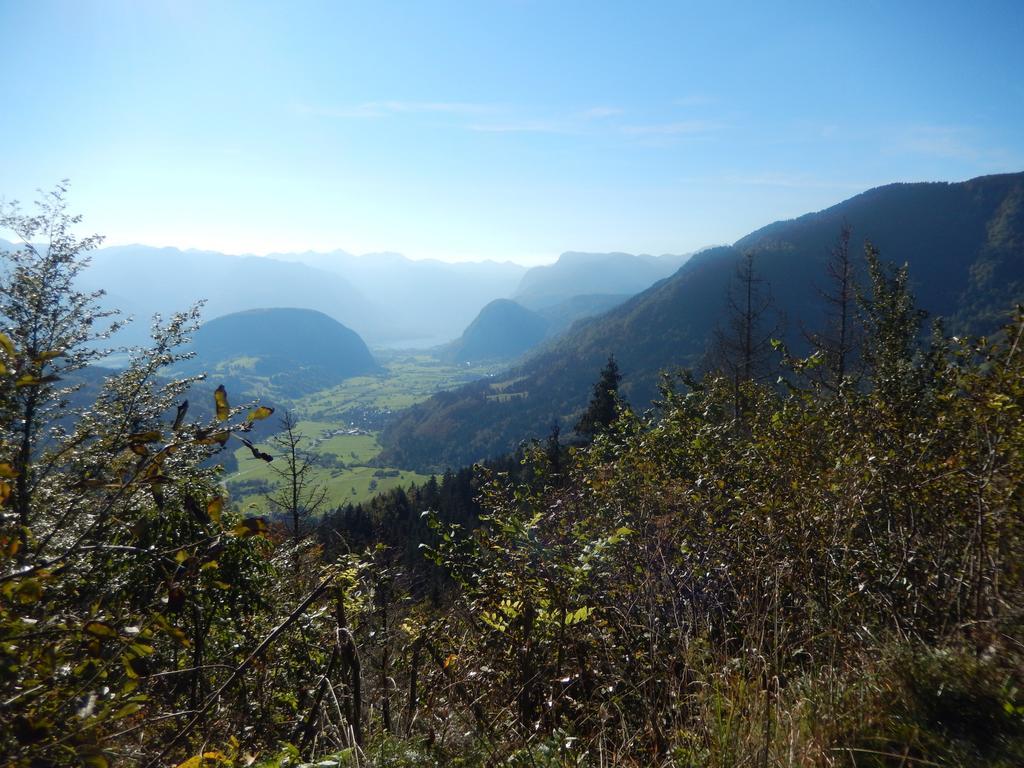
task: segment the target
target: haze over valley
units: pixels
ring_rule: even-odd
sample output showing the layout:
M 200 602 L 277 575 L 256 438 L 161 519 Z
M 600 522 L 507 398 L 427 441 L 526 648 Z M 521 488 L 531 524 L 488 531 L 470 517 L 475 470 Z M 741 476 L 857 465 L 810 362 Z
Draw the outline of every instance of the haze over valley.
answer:
M 1024 764 L 1024 14 L 1020 0 L 976 4 L 791 2 L 449 2 L 0 0 L 5 49 L 0 175 L 0 766 L 12 768 L 886 768 L 1017 768 Z

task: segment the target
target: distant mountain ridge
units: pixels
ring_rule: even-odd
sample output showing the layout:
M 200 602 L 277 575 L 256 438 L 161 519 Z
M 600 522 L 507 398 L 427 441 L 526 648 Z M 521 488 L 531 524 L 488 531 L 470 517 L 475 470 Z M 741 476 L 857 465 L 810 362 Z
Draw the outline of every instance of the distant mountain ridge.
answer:
M 318 310 L 349 326 L 374 345 L 427 347 L 457 337 L 488 301 L 511 294 L 526 268 L 516 264 L 491 262 L 451 263 L 412 260 L 395 253 L 353 256 L 342 251 L 327 253 L 273 254 L 266 256 L 238 256 L 209 251 L 131 245 L 100 248 L 91 253 L 92 264 L 80 274 L 79 286 L 86 290 L 106 290 L 103 305 L 135 316 L 137 320 L 120 333 L 117 340 L 123 344 L 140 344 L 148 338 L 149 318 L 155 313 L 167 314 L 187 308 L 200 299 L 205 300 L 204 314 L 206 318 L 267 306 L 292 306 Z
M 270 254 L 270 258 L 301 263 L 343 277 L 359 291 L 386 310 L 390 324 L 400 331 L 395 338 L 385 339 L 391 346 L 407 341 L 416 346 L 429 346 L 457 338 L 486 304 L 495 299 L 509 296 L 528 269 L 515 263 L 489 261 L 450 263 L 434 260 L 412 260 L 400 254 L 385 252 L 357 256 L 338 250 L 326 253 Z
M 512 298 L 529 309 L 539 309 L 555 305 L 579 295 L 631 295 L 644 290 L 657 281 L 675 272 L 690 255 L 666 255 L 662 256 L 638 255 L 618 252 L 604 253 L 564 252 L 554 264 L 531 268 L 523 276 Z
M 697 364 L 714 329 L 724 317 L 726 292 L 743 252 L 756 251 L 758 275 L 770 285 L 777 306 L 787 318 L 786 340 L 799 352 L 802 341 L 801 328 L 819 328 L 824 309 L 817 288 L 825 282 L 825 262 L 844 222 L 852 226 L 856 250 L 868 238 L 881 250 L 882 259 L 909 264 L 912 286 L 920 307 L 947 318 L 949 331 L 990 332 L 1017 301 L 1024 301 L 1024 173 L 983 177 L 960 183 L 895 184 L 871 190 L 825 210 L 761 228 L 731 245 L 709 249 L 692 257 L 678 271 L 602 315 L 577 322 L 566 334 L 544 346 L 507 374 L 438 395 L 408 410 L 385 431 L 383 459 L 426 470 L 460 466 L 509 451 L 522 439 L 546 434 L 554 420 L 569 426 L 586 403 L 592 383 L 609 355 L 617 356 L 623 376 L 623 391 L 635 408 L 645 408 L 655 394 L 660 370 Z
M 88 290 L 104 290 L 103 304 L 134 316 L 136 320 L 118 336 L 120 343 L 139 343 L 147 338 L 150 318 L 154 313 L 168 314 L 185 309 L 201 299 L 206 301 L 202 315 L 208 319 L 259 307 L 292 306 L 319 311 L 357 330 L 361 335 L 380 336 L 396 331 L 383 306 L 369 299 L 344 277 L 305 265 L 252 256 L 230 256 L 215 252 L 141 246 L 115 246 L 91 252 L 91 265 L 79 275 L 79 286 Z

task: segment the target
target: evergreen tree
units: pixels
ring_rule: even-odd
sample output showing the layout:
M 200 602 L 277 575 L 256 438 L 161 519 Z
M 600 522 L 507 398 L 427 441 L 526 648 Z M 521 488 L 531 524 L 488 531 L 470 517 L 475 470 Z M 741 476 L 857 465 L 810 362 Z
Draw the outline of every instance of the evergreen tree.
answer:
M 856 374 L 856 357 L 862 331 L 857 314 L 857 270 L 849 249 L 852 231 L 850 226 L 844 223 L 826 266 L 829 287 L 818 291 L 825 304 L 824 326 L 820 331 L 804 334 L 811 348 L 821 356 L 822 362 L 815 377 L 827 389 L 837 391 L 847 377 Z
M 606 431 L 616 418 L 621 402 L 618 391 L 622 376 L 614 356 L 610 356 L 594 387 L 592 396 L 587 409 L 575 427 L 575 431 L 581 436 L 590 439 Z
M 772 340 L 779 335 L 781 323 L 775 314 L 769 286 L 759 277 L 755 268 L 755 253 L 747 252 L 739 264 L 727 297 L 727 318 L 725 327 L 717 329 L 713 338 L 709 367 L 727 378 L 732 383 L 734 416 L 740 419 L 746 408 L 746 399 L 743 391 L 746 384 L 766 380 L 773 372 L 772 357 L 773 353 Z
M 862 354 L 872 386 L 883 401 L 894 405 L 911 404 L 918 398 L 921 369 L 917 364 L 922 324 L 928 313 L 917 308 L 914 297 L 909 288 L 909 272 L 906 264 L 897 267 L 882 260 L 877 249 L 868 242 L 864 247 L 869 279 L 868 292 L 859 294 L 860 313 L 865 330 Z

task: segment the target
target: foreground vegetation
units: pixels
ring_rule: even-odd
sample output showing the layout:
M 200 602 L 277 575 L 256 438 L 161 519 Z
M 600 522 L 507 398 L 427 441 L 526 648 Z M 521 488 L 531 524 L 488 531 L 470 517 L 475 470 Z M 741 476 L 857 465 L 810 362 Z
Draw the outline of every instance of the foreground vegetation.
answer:
M 74 240 L 59 191 L 36 219 L 6 211 L 3 222 L 31 242 L 48 235 L 51 247 L 12 253 L 3 284 L 0 386 L 0 747 L 5 765 L 288 765 L 333 754 L 338 765 L 1013 766 L 1024 763 L 1024 668 L 1022 571 L 1024 548 L 1024 311 L 990 340 L 921 339 L 921 318 L 907 292 L 906 273 L 885 268 L 869 250 L 869 276 L 855 318 L 863 338 L 857 358 L 826 342 L 809 359 L 784 359 L 782 383 L 762 383 L 738 374 L 744 361 L 701 379 L 665 379 L 657 411 L 588 421 L 593 442 L 566 450 L 557 434 L 525 451 L 518 462 L 392 492 L 349 513 L 365 522 L 366 549 L 341 526 L 294 539 L 259 519 L 228 513 L 212 456 L 241 444 L 260 462 L 272 458 L 245 436 L 265 411 L 234 409 L 219 389 L 210 423 L 191 424 L 183 400 L 188 384 L 158 378 L 191 326 L 188 313 L 155 329 L 153 349 L 140 351 L 69 430 L 58 428 L 61 376 L 90 361 L 85 343 L 103 323 L 70 282 L 91 242 Z

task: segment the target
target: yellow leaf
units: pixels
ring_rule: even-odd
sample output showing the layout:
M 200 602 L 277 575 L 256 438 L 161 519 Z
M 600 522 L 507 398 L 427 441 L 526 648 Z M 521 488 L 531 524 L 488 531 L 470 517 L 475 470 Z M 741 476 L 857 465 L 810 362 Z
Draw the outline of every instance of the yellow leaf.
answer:
M 5 375 L 8 373 L 8 369 L 1 359 L 0 361 L 0 375 Z
M 19 584 L 17 588 L 17 597 L 19 602 L 24 605 L 32 604 L 39 601 L 43 595 L 42 584 L 36 579 L 27 579 Z
M 85 768 L 109 768 L 110 763 L 107 757 L 101 752 L 97 752 L 78 753 L 78 757 L 81 765 Z
M 0 331 L 0 345 L 9 357 L 13 358 L 15 355 L 15 349 L 13 344 L 9 337 Z
M 456 654 L 449 654 L 444 661 L 443 666 L 446 670 L 450 667 L 456 662 L 458 658 Z
M 192 757 L 177 766 L 176 768 L 205 768 L 212 764 L 230 764 L 230 762 L 224 754 L 218 751 L 208 751 Z
M 269 407 L 260 406 L 250 411 L 247 417 L 247 421 L 256 421 L 264 419 L 268 417 L 274 413 L 274 409 Z
M 98 638 L 105 639 L 111 639 L 119 637 L 117 631 L 110 625 L 104 622 L 96 621 L 89 621 L 83 627 L 83 631 Z
M 172 637 L 181 645 L 186 648 L 190 647 L 191 643 L 184 631 L 173 625 L 162 615 L 157 613 L 152 616 L 153 621 L 157 626 L 161 630 Z
M 10 483 L 5 480 L 0 480 L 0 505 L 5 504 L 10 497 L 12 492 L 12 487 Z
M 60 380 L 60 377 L 55 375 L 37 376 L 30 374 L 24 374 L 15 381 L 15 387 L 38 386 L 44 384 L 52 383 Z
M 0 477 L 9 478 L 14 478 L 18 476 L 18 472 L 13 467 L 10 463 L 0 462 Z
M 217 387 L 214 394 L 216 409 L 216 417 L 220 422 L 228 419 L 230 412 L 230 407 L 228 401 L 226 390 L 223 384 Z
M 49 361 L 64 354 L 63 350 L 51 350 L 40 353 L 34 360 L 39 363 L 44 363 Z
M 197 435 L 196 443 L 203 445 L 208 445 L 219 444 L 223 447 L 226 443 L 230 435 L 230 431 L 208 432 L 204 430 Z
M 242 521 L 232 529 L 232 535 L 242 537 L 246 537 L 256 535 L 263 535 L 269 530 L 265 520 L 260 517 L 251 517 Z
M 129 443 L 146 443 L 157 442 L 163 439 L 160 431 L 156 430 L 149 430 L 130 434 L 127 439 Z
M 221 520 L 224 501 L 222 497 L 216 497 L 207 504 L 206 510 L 209 517 L 215 524 L 220 524 Z

